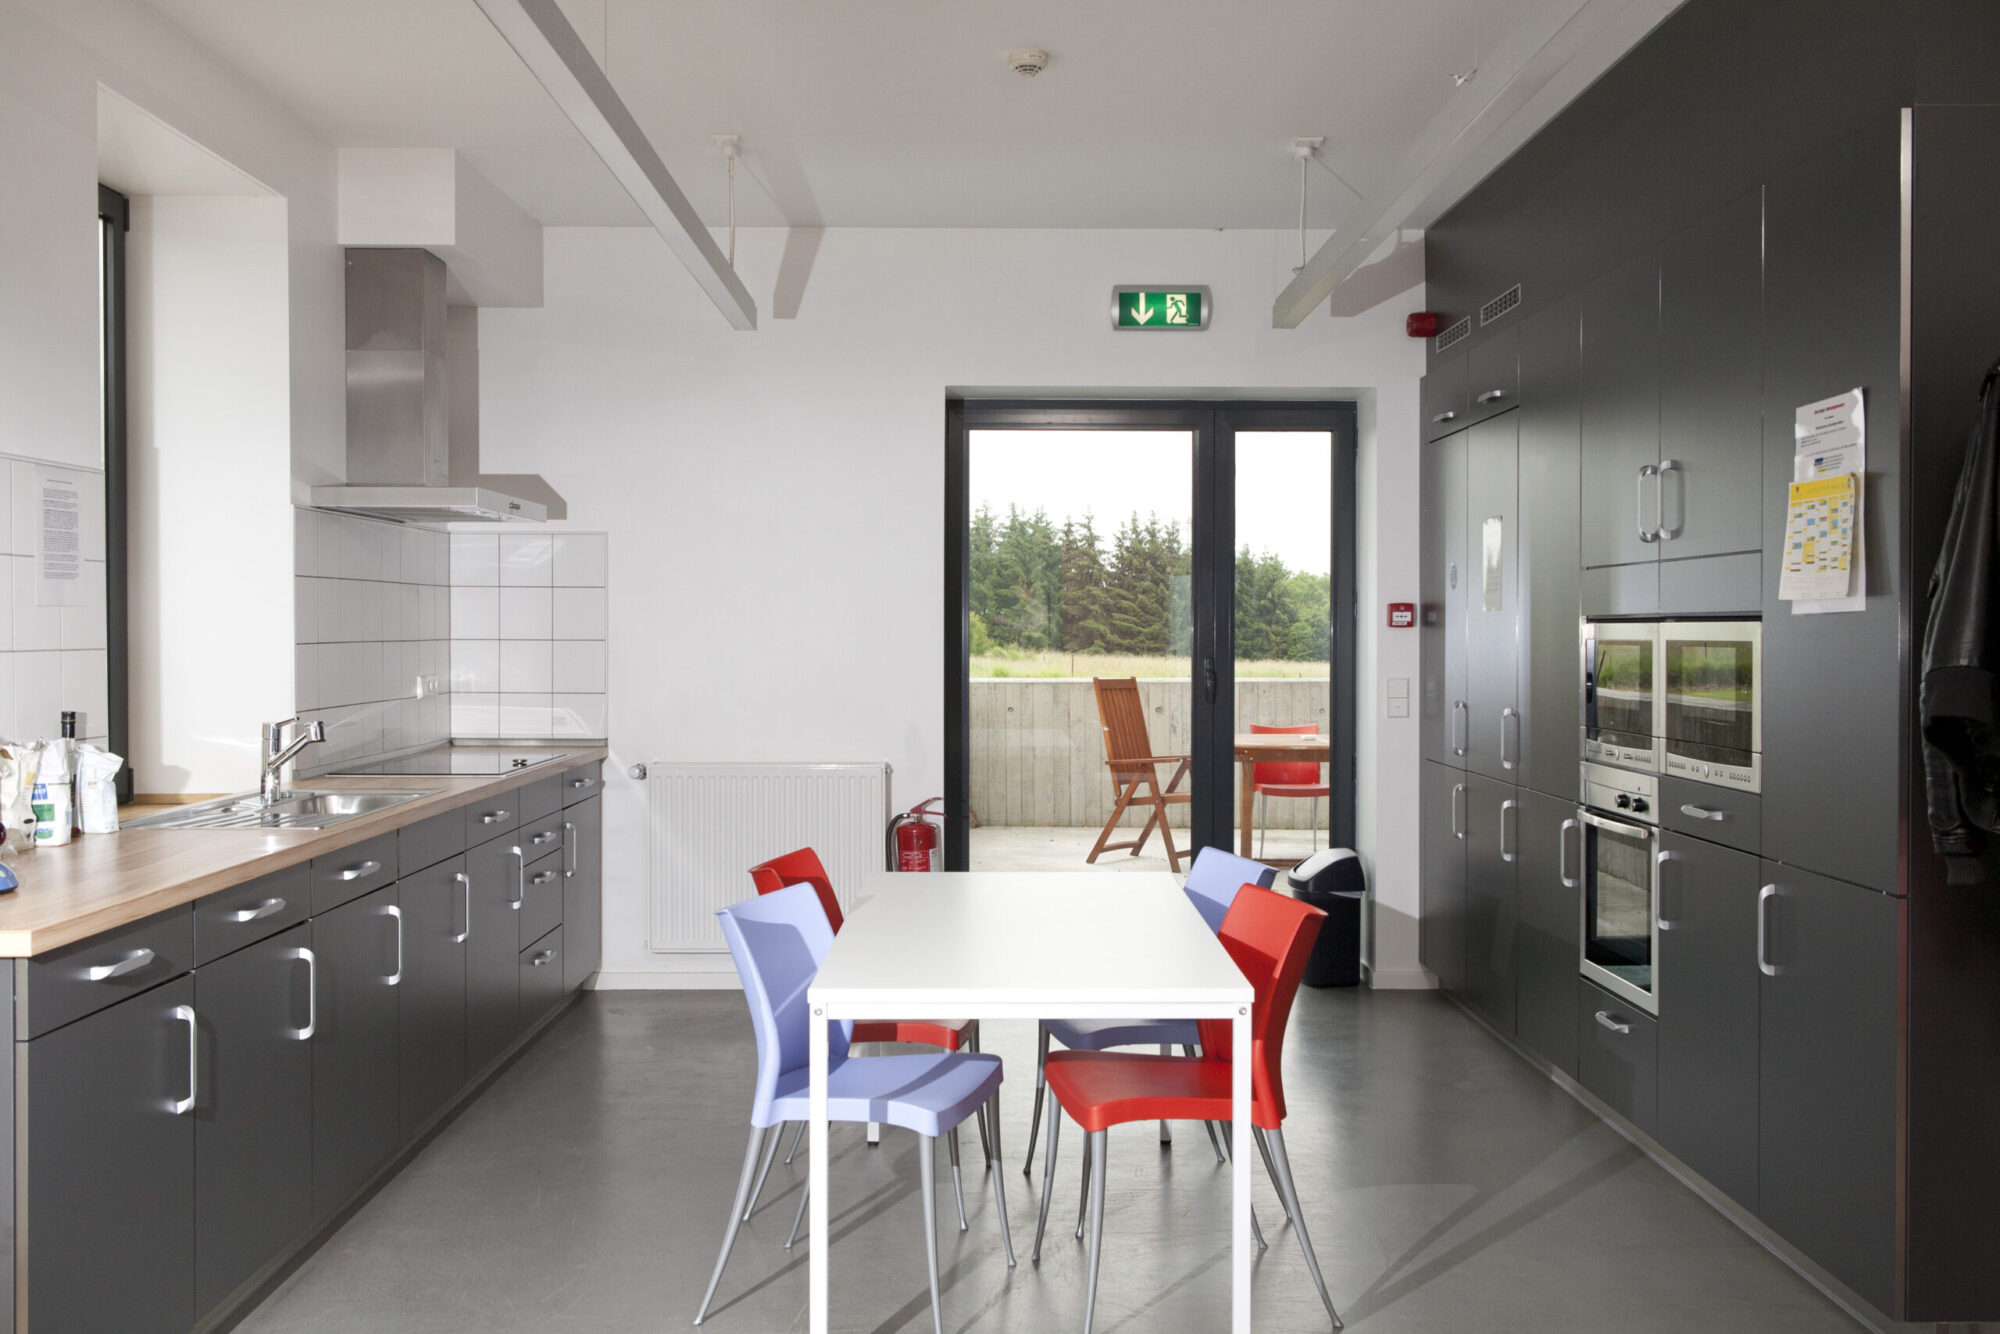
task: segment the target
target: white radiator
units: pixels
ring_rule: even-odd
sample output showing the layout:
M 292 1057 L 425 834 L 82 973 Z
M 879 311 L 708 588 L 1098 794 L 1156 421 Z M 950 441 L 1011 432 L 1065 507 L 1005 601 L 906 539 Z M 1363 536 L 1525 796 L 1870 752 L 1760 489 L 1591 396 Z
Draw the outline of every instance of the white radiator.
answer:
M 726 951 L 715 910 L 755 895 L 747 868 L 794 849 L 811 845 L 823 862 L 845 909 L 863 874 L 884 868 L 890 773 L 888 764 L 647 764 L 646 769 L 649 810 L 649 951 L 666 953 Z

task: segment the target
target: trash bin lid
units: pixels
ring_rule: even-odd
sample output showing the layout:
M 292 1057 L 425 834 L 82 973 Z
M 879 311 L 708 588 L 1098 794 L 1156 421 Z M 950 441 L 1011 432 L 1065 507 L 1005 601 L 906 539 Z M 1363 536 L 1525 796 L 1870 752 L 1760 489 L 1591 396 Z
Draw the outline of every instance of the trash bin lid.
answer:
M 1331 848 L 1317 853 L 1300 863 L 1288 873 L 1289 884 L 1294 888 L 1304 888 L 1331 866 L 1341 861 L 1354 858 L 1358 855 L 1352 848 Z

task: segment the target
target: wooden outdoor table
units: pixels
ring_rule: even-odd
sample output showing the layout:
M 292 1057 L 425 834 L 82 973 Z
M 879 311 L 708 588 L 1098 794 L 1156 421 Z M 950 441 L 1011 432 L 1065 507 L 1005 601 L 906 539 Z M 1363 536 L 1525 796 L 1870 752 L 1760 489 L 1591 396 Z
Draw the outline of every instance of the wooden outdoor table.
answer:
M 1239 855 L 1250 858 L 1252 843 L 1254 766 L 1257 762 L 1298 761 L 1329 762 L 1331 738 L 1323 735 L 1272 733 L 1241 733 L 1234 736 L 1234 752 L 1241 767 L 1239 831 Z

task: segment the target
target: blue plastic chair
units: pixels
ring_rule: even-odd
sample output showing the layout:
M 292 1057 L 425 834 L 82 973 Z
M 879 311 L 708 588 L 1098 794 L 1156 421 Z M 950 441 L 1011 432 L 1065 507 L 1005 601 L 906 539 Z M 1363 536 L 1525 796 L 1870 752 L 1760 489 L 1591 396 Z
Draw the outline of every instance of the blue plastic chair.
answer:
M 704 1320 L 744 1217 L 764 1138 L 777 1135 L 784 1121 L 805 1121 L 809 1114 L 809 1025 L 807 990 L 833 941 L 833 932 L 813 886 L 800 884 L 719 910 L 718 917 L 743 984 L 756 1038 L 758 1066 L 748 1148 L 718 1261 L 694 1323 Z M 935 1150 L 937 1137 L 954 1131 L 968 1116 L 977 1115 L 993 1147 L 988 1166 L 994 1181 L 996 1206 L 1008 1266 L 1014 1265 L 999 1158 L 998 1125 L 986 1126 L 984 1108 L 1002 1082 L 1002 1065 L 998 1056 L 968 1052 L 862 1057 L 849 1056 L 852 1024 L 843 1021 L 829 1026 L 828 1120 L 844 1122 L 874 1122 L 912 1130 L 922 1138 L 918 1155 L 934 1330 L 942 1334 L 935 1219 Z
M 1125 1046 L 1158 1045 L 1162 1054 L 1171 1054 L 1171 1047 L 1181 1047 L 1184 1055 L 1193 1055 L 1199 1039 L 1195 1020 L 1043 1020 L 1040 1026 L 1033 1114 L 1023 1175 L 1030 1177 L 1035 1144 L 1040 1125 L 1045 1090 L 1044 1069 L 1052 1038 L 1070 1050 L 1101 1051 Z M 1199 849 L 1183 889 L 1212 932 L 1219 933 L 1222 922 L 1241 887 L 1247 883 L 1270 889 L 1277 874 L 1275 867 L 1209 846 Z M 1219 1161 L 1225 1154 L 1214 1126 L 1207 1129 Z M 1160 1125 L 1162 1143 L 1172 1142 L 1168 1122 Z

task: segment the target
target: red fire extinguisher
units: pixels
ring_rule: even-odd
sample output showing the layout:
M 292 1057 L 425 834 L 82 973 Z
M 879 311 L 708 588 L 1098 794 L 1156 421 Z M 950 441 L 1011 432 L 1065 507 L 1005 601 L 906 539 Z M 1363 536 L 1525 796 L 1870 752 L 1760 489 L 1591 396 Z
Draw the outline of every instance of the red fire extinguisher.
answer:
M 929 809 L 942 798 L 931 798 L 906 813 L 897 814 L 891 821 L 889 832 L 893 869 L 899 872 L 929 872 L 939 870 L 941 838 L 941 827 L 933 821 L 942 817 Z

